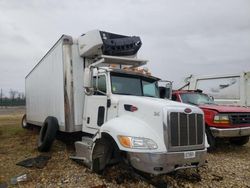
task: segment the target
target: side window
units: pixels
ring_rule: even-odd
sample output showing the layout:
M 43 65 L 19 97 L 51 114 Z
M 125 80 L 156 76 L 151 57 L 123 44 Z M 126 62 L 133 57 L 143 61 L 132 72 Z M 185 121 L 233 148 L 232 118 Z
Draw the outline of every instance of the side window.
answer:
M 105 75 L 102 75 L 98 76 L 97 90 L 102 92 L 105 93 L 106 93 L 106 79 Z M 97 94 L 102 94 L 100 92 Z
M 158 96 L 158 91 L 156 90 L 156 86 L 154 81 L 153 83 L 147 82 L 142 80 L 143 90 L 144 97 L 145 96 L 149 96 L 153 97 L 154 96 Z
M 172 100 L 175 101 L 177 101 L 177 95 L 175 94 L 172 95 Z

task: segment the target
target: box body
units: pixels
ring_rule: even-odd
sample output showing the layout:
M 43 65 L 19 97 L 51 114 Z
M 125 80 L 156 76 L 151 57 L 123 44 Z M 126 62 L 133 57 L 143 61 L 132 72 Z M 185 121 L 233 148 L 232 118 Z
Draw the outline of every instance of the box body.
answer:
M 77 45 L 70 36 L 63 35 L 47 53 L 31 71 L 25 78 L 26 104 L 27 122 L 33 124 L 41 126 L 46 118 L 49 116 L 53 116 L 57 118 L 60 131 L 71 132 L 80 131 L 82 123 L 82 114 L 84 97 L 83 82 L 83 61 L 79 54 Z

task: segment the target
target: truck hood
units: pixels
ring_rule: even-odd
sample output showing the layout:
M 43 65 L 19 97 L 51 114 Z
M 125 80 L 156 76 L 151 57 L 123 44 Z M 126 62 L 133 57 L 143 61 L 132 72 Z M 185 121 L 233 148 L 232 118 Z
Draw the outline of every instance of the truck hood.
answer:
M 191 105 L 164 99 L 149 97 L 138 96 L 112 95 L 111 102 L 112 104 L 109 109 L 110 111 L 114 109 L 117 110 L 117 114 L 114 119 L 117 131 L 116 132 L 117 135 L 133 136 L 136 137 L 148 138 L 156 142 L 158 146 L 157 152 L 165 152 L 166 148 L 165 139 L 167 139 L 165 129 L 168 124 L 169 113 L 174 112 L 179 112 L 184 113 L 187 108 L 191 109 L 193 113 L 203 114 L 202 110 L 196 106 Z M 124 107 L 130 105 L 132 105 L 138 109 L 134 111 L 129 110 L 129 108 Z
M 171 100 L 158 98 L 149 97 L 139 96 L 127 96 L 121 95 L 119 96 L 115 96 L 118 98 L 116 98 L 119 104 L 119 110 L 120 114 L 123 114 L 124 112 L 124 105 L 126 104 L 135 106 L 138 108 L 138 112 L 143 114 L 146 115 L 146 113 L 151 111 L 151 114 L 156 112 L 156 113 L 160 112 L 161 114 L 164 110 L 166 114 L 166 111 L 179 111 L 183 112 L 185 110 L 183 109 L 189 108 L 195 113 L 203 113 L 201 109 L 196 106 L 195 106 L 188 104 L 177 102 Z
M 135 96 L 120 96 L 119 99 L 119 101 L 123 103 L 129 102 L 132 104 L 130 105 L 142 104 L 156 107 L 163 108 L 167 106 L 176 107 L 176 108 L 180 107 L 193 108 L 193 106 L 188 104 L 181 103 L 166 99 L 156 98 L 151 97 Z
M 244 113 L 250 113 L 250 108 L 242 107 L 233 106 L 217 105 L 208 105 L 202 104 L 204 105 L 200 105 L 198 106 L 202 109 L 214 110 L 221 113 L 227 113 L 225 112 L 233 113 L 237 112 Z

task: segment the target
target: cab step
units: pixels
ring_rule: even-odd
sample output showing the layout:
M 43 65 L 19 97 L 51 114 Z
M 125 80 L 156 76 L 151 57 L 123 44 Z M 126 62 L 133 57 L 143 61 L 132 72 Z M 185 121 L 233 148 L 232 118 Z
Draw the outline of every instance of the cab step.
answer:
M 94 142 L 92 138 L 88 137 L 82 137 L 82 141 L 76 141 L 75 144 L 75 149 L 76 153 L 75 156 L 70 156 L 70 159 L 76 160 L 80 160 L 85 165 L 90 168 L 91 168 L 92 162 L 92 150 L 93 144 Z

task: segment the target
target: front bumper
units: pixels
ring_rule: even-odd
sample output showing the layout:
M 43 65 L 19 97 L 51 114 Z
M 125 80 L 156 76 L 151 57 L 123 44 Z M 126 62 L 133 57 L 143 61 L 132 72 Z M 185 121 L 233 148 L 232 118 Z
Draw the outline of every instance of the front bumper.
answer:
M 206 158 L 206 149 L 202 150 L 198 150 L 194 151 L 195 153 L 195 157 L 191 158 L 184 158 L 184 153 L 186 152 L 179 152 L 157 153 L 139 153 L 129 152 L 128 154 L 129 160 L 132 166 L 137 169 L 141 171 L 156 175 L 163 174 L 180 169 L 189 168 L 193 168 L 198 167 L 204 165 Z
M 233 128 L 226 128 L 222 129 L 218 128 L 210 127 L 211 132 L 214 137 L 235 137 L 246 136 L 250 136 L 250 127 Z

